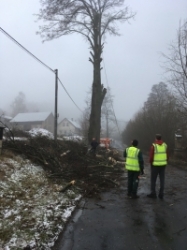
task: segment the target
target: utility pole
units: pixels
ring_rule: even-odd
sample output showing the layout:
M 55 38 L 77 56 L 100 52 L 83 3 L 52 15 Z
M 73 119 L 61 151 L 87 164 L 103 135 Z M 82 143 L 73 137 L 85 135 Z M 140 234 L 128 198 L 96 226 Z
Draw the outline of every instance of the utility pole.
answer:
M 58 97 L 58 71 L 56 68 L 55 73 L 55 109 L 54 124 L 54 139 L 56 142 L 57 138 L 57 125 L 58 115 L 57 111 Z

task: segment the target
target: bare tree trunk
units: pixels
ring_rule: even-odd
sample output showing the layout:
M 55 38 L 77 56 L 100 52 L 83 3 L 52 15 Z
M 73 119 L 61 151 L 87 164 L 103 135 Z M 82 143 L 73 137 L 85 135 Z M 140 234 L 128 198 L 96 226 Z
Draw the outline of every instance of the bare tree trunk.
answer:
M 90 122 L 88 134 L 88 140 L 90 143 L 92 139 L 94 136 L 99 143 L 100 140 L 101 120 L 101 109 L 102 103 L 106 93 L 106 90 L 101 83 L 101 68 L 100 64 L 102 60 L 101 55 L 102 51 L 101 38 L 101 18 L 100 14 L 96 13 L 95 14 L 93 25 L 94 35 L 93 39 L 94 43 L 93 54 L 91 51 L 92 59 L 89 60 L 93 63 L 93 75 L 92 96 L 91 107 Z
M 99 143 L 100 140 L 101 120 L 101 109 L 102 103 L 106 93 L 106 89 L 104 88 L 103 87 L 101 83 L 100 70 L 100 60 L 98 63 L 97 60 L 94 66 L 94 81 L 92 87 L 92 99 L 91 106 L 90 123 L 88 135 L 88 138 L 89 142 L 91 141 L 94 136 Z

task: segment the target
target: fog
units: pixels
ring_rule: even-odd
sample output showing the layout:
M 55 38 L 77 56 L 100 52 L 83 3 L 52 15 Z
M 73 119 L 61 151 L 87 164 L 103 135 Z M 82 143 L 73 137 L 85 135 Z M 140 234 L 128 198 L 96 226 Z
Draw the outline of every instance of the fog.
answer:
M 161 65 L 163 59 L 161 56 L 161 52 L 168 54 L 168 47 L 171 42 L 176 39 L 176 35 L 180 20 L 186 20 L 187 0 L 129 0 L 125 2 L 136 14 L 135 18 L 128 23 L 119 24 L 119 30 L 122 36 L 116 37 L 107 36 L 105 43 L 103 57 L 102 83 L 107 87 L 110 87 L 112 95 L 114 96 L 114 108 L 117 119 L 123 121 L 128 121 L 136 113 L 146 100 L 151 90 L 152 86 L 164 80 L 164 71 Z M 58 69 L 59 76 L 64 86 L 74 101 L 81 110 L 84 110 L 87 93 L 91 87 L 93 74 L 92 64 L 88 61 L 89 55 L 89 44 L 79 35 L 71 35 L 62 37 L 52 41 L 43 43 L 40 36 L 35 34 L 39 29 L 40 22 L 36 22 L 37 18 L 34 14 L 39 12 L 40 4 L 38 0 L 27 1 L 21 0 L 0 0 L 0 27 L 9 34 L 28 50 L 53 70 Z M 6 36 L 6 35 L 0 31 L 0 109 L 6 110 L 7 114 L 11 112 L 10 106 L 20 91 L 24 93 L 26 98 L 26 102 L 39 108 L 39 111 L 50 111 L 54 113 L 55 81 L 55 77 L 54 73 L 37 61 Z M 59 83 L 58 92 L 58 103 L 59 121 L 65 117 L 78 119 L 81 115 L 81 111 L 77 108 Z

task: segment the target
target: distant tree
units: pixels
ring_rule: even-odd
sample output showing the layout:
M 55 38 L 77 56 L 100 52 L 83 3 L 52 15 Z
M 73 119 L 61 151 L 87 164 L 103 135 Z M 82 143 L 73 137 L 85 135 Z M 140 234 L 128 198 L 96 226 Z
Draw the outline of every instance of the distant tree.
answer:
M 4 115 L 5 113 L 5 111 L 1 109 L 0 110 L 0 115 Z
M 176 101 L 172 94 L 168 89 L 166 83 L 161 82 L 153 86 L 146 102 L 145 102 L 143 107 L 127 125 L 126 129 L 123 132 L 123 139 L 126 144 L 131 140 L 135 138 L 139 139 L 141 146 L 144 150 L 148 150 L 150 145 L 154 139 L 156 133 L 162 133 L 164 140 L 166 140 L 170 147 L 170 149 L 174 149 L 174 134 L 178 127 L 179 121 L 178 112 L 176 108 Z
M 82 134 L 86 143 L 88 143 L 88 135 L 89 125 L 90 109 L 90 102 L 88 99 L 86 102 L 86 107 L 82 114 L 82 115 L 79 121 L 80 123 Z
M 27 109 L 27 111 L 30 112 L 40 112 L 39 104 L 32 102 L 28 102 L 26 103 Z
M 101 112 L 102 122 L 102 127 L 105 127 L 105 129 L 103 129 L 103 135 L 106 137 L 111 137 L 112 134 L 115 130 L 116 132 L 116 126 L 115 115 L 113 109 L 113 96 L 111 94 L 111 90 L 112 89 L 108 88 L 106 95 L 103 101 Z
M 88 137 L 90 142 L 94 135 L 98 141 L 100 137 L 101 121 L 101 106 L 106 93 L 106 89 L 101 83 L 101 67 L 102 55 L 104 44 L 104 39 L 107 33 L 114 35 L 119 35 L 118 30 L 116 26 L 116 22 L 121 21 L 127 21 L 135 15 L 129 12 L 129 8 L 124 5 L 124 0 L 66 0 L 62 1 L 56 0 L 41 0 L 42 7 L 38 15 L 39 20 L 44 20 L 45 24 L 40 27 L 40 33 L 44 40 L 50 40 L 74 33 L 80 34 L 87 40 L 90 45 L 90 56 L 89 60 L 93 66 L 93 78 L 92 91 L 91 110 L 89 122 L 89 126 Z
M 156 133 L 161 133 L 166 141 L 169 143 L 172 148 L 174 147 L 174 134 L 178 125 L 178 113 L 176 107 L 176 101 L 174 97 L 173 96 L 172 92 L 169 91 L 167 86 L 165 83 L 161 82 L 159 84 L 153 85 L 152 89 L 147 101 L 144 105 L 144 119 L 147 125 L 147 129 L 149 132 L 149 139 L 151 135 L 154 139 L 154 137 Z
M 11 105 L 12 111 L 12 115 L 13 117 L 19 113 L 23 113 L 27 111 L 26 102 L 25 94 L 23 92 L 19 92 L 13 103 Z
M 115 131 L 116 133 L 116 124 L 115 117 L 113 109 L 113 97 L 111 94 L 111 90 L 109 87 L 106 95 L 103 101 L 103 103 L 101 111 L 101 118 L 102 122 L 101 131 L 101 136 L 107 137 L 111 137 L 111 136 Z M 89 121 L 91 109 L 91 90 L 89 90 L 87 94 L 88 94 L 85 102 L 86 104 L 86 106 L 80 119 L 81 128 L 82 128 L 83 135 L 87 142 L 89 142 L 88 135 L 89 125 Z
M 164 54 L 163 53 L 163 57 L 167 60 L 164 64 L 166 70 L 168 82 L 172 87 L 172 90 L 175 97 L 177 101 L 178 109 L 181 114 L 187 118 L 187 20 L 186 20 L 181 24 L 180 25 L 177 34 L 177 41 L 172 43 L 169 47 L 169 51 L 168 55 Z

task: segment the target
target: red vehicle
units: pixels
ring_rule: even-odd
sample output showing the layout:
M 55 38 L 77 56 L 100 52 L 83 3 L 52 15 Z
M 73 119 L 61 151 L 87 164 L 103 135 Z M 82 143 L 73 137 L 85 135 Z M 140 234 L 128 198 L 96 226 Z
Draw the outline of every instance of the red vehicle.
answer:
M 100 138 L 100 146 L 106 147 L 108 149 L 110 145 L 111 141 L 111 139 L 109 138 Z

